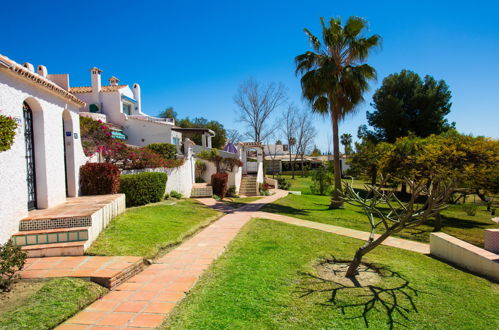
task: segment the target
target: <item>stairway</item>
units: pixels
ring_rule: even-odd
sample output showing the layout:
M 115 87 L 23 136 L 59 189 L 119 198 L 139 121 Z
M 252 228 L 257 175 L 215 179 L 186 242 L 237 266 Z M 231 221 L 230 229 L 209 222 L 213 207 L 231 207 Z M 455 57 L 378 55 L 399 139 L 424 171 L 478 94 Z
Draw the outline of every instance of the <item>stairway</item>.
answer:
M 256 176 L 252 175 L 243 175 L 241 181 L 241 185 L 239 191 L 239 195 L 250 196 L 257 196 L 259 195 L 258 184 L 256 180 Z
M 73 198 L 68 198 L 66 202 L 53 208 L 31 211 L 28 216 L 20 221 L 19 231 L 12 236 L 13 243 L 27 253 L 28 257 L 78 256 L 83 255 L 85 251 L 97 237 L 100 232 L 105 228 L 112 218 L 125 211 L 125 196 L 121 194 L 111 195 L 88 196 Z

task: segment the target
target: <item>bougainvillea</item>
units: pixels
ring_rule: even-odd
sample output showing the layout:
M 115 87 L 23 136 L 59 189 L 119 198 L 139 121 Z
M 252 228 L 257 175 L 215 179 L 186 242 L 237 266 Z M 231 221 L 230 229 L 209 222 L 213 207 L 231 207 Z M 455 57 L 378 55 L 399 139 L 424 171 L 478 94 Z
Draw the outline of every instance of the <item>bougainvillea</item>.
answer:
M 0 152 L 9 150 L 12 146 L 18 125 L 16 121 L 12 117 L 8 116 L 0 115 Z
M 80 116 L 80 132 L 82 144 L 84 151 L 86 156 L 90 156 L 99 151 L 102 146 L 109 144 L 112 140 L 112 133 L 110 128 L 106 124 L 99 120 L 94 120 L 90 118 Z

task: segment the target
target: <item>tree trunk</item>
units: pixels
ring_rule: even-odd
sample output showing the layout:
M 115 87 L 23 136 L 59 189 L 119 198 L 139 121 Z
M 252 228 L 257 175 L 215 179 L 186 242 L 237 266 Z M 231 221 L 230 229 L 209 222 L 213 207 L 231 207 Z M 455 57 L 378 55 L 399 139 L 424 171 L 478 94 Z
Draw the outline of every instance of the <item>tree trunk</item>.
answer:
M 394 233 L 398 231 L 392 227 L 377 238 L 378 239 L 368 241 L 361 247 L 355 252 L 354 258 L 351 262 L 346 273 L 345 277 L 354 277 L 357 273 L 357 269 L 362 261 L 362 257 L 369 252 L 378 246 L 387 238 Z
M 373 167 L 371 173 L 371 185 L 374 186 L 376 185 L 377 177 L 377 168 L 375 167 Z
M 481 193 L 479 189 L 476 189 L 475 192 L 478 197 L 484 202 L 488 202 L 488 199 L 486 195 L 482 193 Z
M 441 215 L 442 214 L 438 213 L 435 216 L 435 223 L 433 231 L 436 232 L 441 231 L 442 227 L 443 227 Z
M 341 175 L 340 160 L 339 143 L 338 120 L 338 116 L 336 115 L 336 111 L 333 111 L 333 107 L 334 106 L 330 105 L 331 118 L 332 122 L 333 138 L 333 144 L 334 178 L 334 189 L 332 199 L 330 204 L 329 209 L 334 209 L 343 208 L 343 202 L 341 198 L 342 187 L 341 184 Z M 331 103 L 331 97 L 330 100 Z

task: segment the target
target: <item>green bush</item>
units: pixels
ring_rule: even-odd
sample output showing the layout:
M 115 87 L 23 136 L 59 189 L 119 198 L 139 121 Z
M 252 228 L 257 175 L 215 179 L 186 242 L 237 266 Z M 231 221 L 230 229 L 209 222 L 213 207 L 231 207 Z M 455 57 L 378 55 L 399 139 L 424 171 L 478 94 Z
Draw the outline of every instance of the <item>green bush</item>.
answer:
M 289 190 L 291 184 L 288 180 L 283 177 L 279 177 L 277 178 L 278 182 L 278 188 L 284 190 Z
M 13 283 L 17 280 L 18 276 L 17 271 L 21 269 L 24 265 L 26 258 L 26 253 L 22 251 L 20 247 L 14 246 L 12 240 L 8 240 L 6 243 L 0 246 L 0 291 L 9 291 Z
M 158 202 L 162 200 L 165 194 L 165 190 L 167 179 L 167 174 L 160 172 L 143 172 L 143 173 L 124 175 L 121 176 L 120 192 L 126 194 L 126 203 L 127 207 L 134 206 L 144 205 L 149 203 Z
M 470 204 L 463 204 L 462 207 L 465 212 L 468 216 L 475 216 L 477 212 L 478 208 L 478 206 L 477 205 L 473 203 L 468 203 Z
M 12 118 L 7 116 L 0 115 L 0 152 L 9 150 L 12 146 L 18 125 L 16 121 Z
M 312 184 L 310 187 L 312 194 L 321 195 L 325 195 L 329 193 L 332 189 L 333 184 L 334 180 L 334 177 L 332 173 L 332 167 L 323 165 L 316 170 L 312 172 Z
M 229 197 L 235 197 L 236 195 L 236 187 L 235 185 L 231 185 L 228 189 L 226 193 L 226 196 Z
M 174 190 L 173 189 L 170 193 L 170 197 L 178 199 L 180 199 L 184 196 L 181 193 Z
M 173 160 L 176 159 L 177 148 L 174 144 L 166 143 L 154 143 L 146 146 L 146 148 L 150 149 L 150 150 L 154 151 L 160 155 L 164 158 Z

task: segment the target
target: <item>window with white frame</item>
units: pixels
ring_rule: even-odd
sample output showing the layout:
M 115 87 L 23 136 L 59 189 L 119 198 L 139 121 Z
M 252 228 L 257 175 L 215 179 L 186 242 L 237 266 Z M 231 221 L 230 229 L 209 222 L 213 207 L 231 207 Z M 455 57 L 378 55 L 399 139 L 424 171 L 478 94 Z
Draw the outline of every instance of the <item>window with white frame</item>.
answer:
M 132 109 L 132 105 L 128 103 L 124 102 L 123 103 L 123 113 L 127 115 L 131 115 Z

